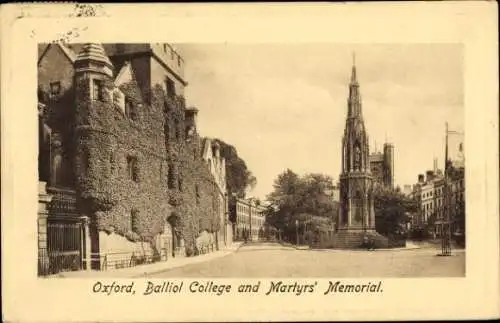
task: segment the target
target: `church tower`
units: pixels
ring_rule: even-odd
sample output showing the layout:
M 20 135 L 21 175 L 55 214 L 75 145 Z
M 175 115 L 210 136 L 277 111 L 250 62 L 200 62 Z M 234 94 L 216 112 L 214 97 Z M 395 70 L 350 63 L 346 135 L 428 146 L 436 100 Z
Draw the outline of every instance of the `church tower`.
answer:
M 373 191 L 373 179 L 370 172 L 369 149 L 369 140 L 366 131 L 363 118 L 361 96 L 357 78 L 355 62 L 353 62 L 352 72 L 349 87 L 349 95 L 347 103 L 347 115 L 344 133 L 342 140 L 342 168 L 340 178 L 340 209 L 338 223 L 338 230 L 352 232 L 375 232 L 375 221 Z

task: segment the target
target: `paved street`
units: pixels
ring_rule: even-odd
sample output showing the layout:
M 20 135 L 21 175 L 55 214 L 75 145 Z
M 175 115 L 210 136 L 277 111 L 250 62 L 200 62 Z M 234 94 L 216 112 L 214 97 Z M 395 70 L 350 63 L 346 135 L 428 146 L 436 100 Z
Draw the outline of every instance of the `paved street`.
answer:
M 256 278 L 267 277 L 378 277 L 463 277 L 465 273 L 465 250 L 455 250 L 451 257 L 442 257 L 436 256 L 440 250 L 431 248 L 407 250 L 396 250 L 390 251 L 382 250 L 372 251 L 312 250 L 298 250 L 294 248 L 272 243 L 261 243 L 242 246 L 239 250 L 230 255 L 203 263 L 189 265 L 159 273 L 151 276 L 157 278 L 176 277 L 180 278 L 189 277 L 223 277 L 227 278 L 244 277 Z

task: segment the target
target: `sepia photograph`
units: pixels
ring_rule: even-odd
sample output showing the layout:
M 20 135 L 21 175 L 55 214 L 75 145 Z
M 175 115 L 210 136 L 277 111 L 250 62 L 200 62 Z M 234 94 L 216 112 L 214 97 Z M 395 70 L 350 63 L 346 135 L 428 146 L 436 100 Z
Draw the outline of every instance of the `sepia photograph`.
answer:
M 463 46 L 459 44 L 284 44 L 54 43 L 38 45 L 39 183 L 38 248 L 38 270 L 41 277 L 190 277 L 465 277 L 466 238 L 463 79 Z
M 0 52 L 2 167 L 2 296 L 3 319 L 8 322 L 169 322 L 441 320 L 499 318 L 498 103 L 498 49 L 495 44 L 498 19 L 493 1 L 371 3 L 221 4 L 25 4 L 0 6 Z

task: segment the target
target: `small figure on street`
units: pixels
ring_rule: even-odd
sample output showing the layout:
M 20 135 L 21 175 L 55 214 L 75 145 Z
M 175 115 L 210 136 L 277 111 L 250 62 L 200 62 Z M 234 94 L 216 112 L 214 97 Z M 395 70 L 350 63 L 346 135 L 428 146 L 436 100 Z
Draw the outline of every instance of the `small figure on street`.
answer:
M 367 249 L 367 250 L 371 250 L 369 248 L 369 240 L 368 236 L 364 235 L 363 238 L 363 247 Z

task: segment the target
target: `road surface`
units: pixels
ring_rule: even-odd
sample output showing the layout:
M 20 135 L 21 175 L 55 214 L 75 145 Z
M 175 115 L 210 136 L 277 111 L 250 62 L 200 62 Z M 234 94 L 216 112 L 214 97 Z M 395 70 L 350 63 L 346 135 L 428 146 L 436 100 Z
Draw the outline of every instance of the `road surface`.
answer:
M 148 277 L 161 278 L 183 278 L 202 277 L 235 278 L 243 277 L 250 278 L 297 277 L 323 278 L 340 277 L 357 277 L 361 278 L 380 277 L 465 277 L 465 250 L 454 250 L 451 257 L 437 257 L 440 250 L 436 248 L 429 248 L 406 250 L 394 250 L 390 251 L 382 250 L 370 251 L 358 250 L 354 251 L 338 250 L 298 250 L 290 246 L 285 246 L 275 243 L 255 243 L 242 246 L 234 253 L 224 257 L 205 262 L 164 271 Z

